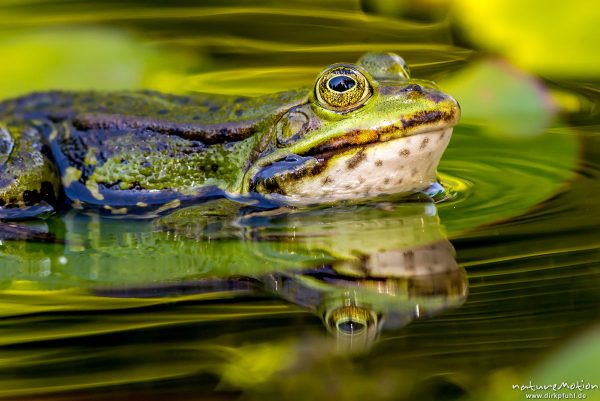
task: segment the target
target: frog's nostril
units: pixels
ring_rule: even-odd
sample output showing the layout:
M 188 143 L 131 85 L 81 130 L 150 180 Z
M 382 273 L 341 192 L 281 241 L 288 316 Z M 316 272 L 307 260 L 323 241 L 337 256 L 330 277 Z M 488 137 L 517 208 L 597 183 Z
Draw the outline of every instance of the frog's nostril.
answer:
M 411 84 L 404 87 L 404 91 L 409 92 L 416 92 L 423 93 L 423 87 L 417 84 Z

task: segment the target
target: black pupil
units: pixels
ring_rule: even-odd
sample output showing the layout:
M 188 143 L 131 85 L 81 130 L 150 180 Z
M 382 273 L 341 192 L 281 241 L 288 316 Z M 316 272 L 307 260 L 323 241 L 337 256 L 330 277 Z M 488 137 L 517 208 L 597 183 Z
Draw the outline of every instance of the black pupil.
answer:
M 329 88 L 337 92 L 345 92 L 354 87 L 356 84 L 355 80 L 349 77 L 340 75 L 332 78 L 328 82 Z
M 343 322 L 338 325 L 338 329 L 342 332 L 346 334 L 353 334 L 362 331 L 365 327 L 365 325 L 361 323 L 350 320 L 350 321 Z

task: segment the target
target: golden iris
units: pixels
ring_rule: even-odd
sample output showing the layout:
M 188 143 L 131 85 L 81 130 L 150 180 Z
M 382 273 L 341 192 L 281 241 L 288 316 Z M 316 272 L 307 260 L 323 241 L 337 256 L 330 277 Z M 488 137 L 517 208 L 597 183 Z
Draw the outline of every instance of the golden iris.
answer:
M 353 305 L 343 306 L 332 311 L 325 317 L 325 320 L 329 326 L 330 330 L 337 333 L 349 335 L 356 335 L 368 330 L 377 324 L 377 318 L 367 309 Z
M 315 96 L 321 106 L 334 111 L 347 112 L 354 110 L 364 104 L 366 100 L 371 96 L 372 89 L 366 76 L 356 68 L 350 65 L 338 64 L 329 67 L 323 71 L 317 80 L 315 88 Z

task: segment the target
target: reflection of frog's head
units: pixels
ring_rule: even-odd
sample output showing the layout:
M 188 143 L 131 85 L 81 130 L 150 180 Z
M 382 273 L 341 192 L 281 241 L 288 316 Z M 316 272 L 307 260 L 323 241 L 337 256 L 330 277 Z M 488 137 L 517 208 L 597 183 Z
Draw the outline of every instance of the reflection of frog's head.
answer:
M 313 310 L 321 316 L 329 332 L 335 335 L 343 349 L 362 350 L 371 345 L 383 329 L 400 329 L 416 319 L 428 318 L 445 310 L 459 306 L 466 300 L 468 285 L 466 272 L 456 264 L 452 247 L 446 239 L 432 244 L 405 249 L 389 250 L 362 257 L 354 266 L 340 265 L 293 273 L 283 273 L 271 276 L 275 280 L 271 287 L 278 295 Z
M 263 153 L 246 174 L 245 189 L 268 195 L 292 204 L 317 203 L 342 199 L 370 197 L 386 193 L 398 193 L 424 190 L 435 180 L 435 171 L 440 158 L 449 141 L 453 127 L 459 119 L 460 110 L 457 102 L 429 81 L 411 79 L 403 58 L 391 53 L 367 53 L 355 64 L 334 64 L 325 68 L 319 75 L 306 102 L 293 107 L 285 112 L 265 141 Z
M 423 202 L 407 202 L 395 204 L 375 204 L 306 209 L 280 214 L 267 213 L 245 219 L 245 223 L 255 227 L 255 238 L 286 244 L 285 248 L 296 257 L 303 255 L 313 261 L 308 268 L 287 269 L 266 274 L 261 279 L 265 289 L 291 302 L 310 310 L 323 319 L 325 326 L 344 344 L 351 345 L 353 349 L 363 348 L 372 343 L 382 329 L 397 329 L 405 326 L 413 320 L 430 316 L 463 303 L 467 293 L 467 280 L 465 271 L 456 264 L 453 248 L 440 225 L 435 204 Z

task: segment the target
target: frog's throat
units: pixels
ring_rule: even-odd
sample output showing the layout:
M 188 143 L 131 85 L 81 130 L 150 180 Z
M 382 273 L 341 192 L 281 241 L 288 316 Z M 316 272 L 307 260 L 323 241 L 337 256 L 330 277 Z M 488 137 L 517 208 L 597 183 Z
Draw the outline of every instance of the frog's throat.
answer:
M 451 137 L 452 128 L 447 128 L 407 137 L 401 137 L 388 141 L 359 146 L 330 154 L 301 157 L 298 164 L 286 159 L 266 167 L 254 176 L 250 185 L 251 190 L 268 195 L 274 200 L 297 206 L 333 202 L 350 199 L 366 199 L 386 194 L 411 193 L 422 191 L 436 182 L 436 172 L 439 161 Z
M 447 135 L 446 142 L 450 139 L 452 128 L 459 118 L 455 114 L 429 124 L 423 124 L 415 126 L 397 127 L 393 125 L 383 126 L 377 129 L 365 130 L 355 130 L 348 133 L 310 144 L 301 140 L 287 149 L 282 149 L 260 159 L 250 166 L 243 176 L 239 187 L 241 194 L 249 194 L 252 190 L 252 179 L 264 168 L 284 159 L 289 155 L 325 157 L 329 158 L 334 155 L 358 150 L 366 146 L 376 146 L 383 143 L 395 141 L 418 135 L 439 134 L 443 138 L 445 131 Z M 443 146 L 442 152 L 446 148 Z

